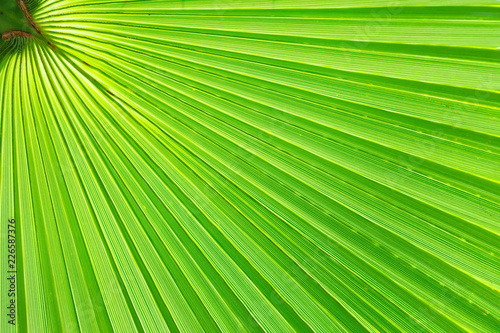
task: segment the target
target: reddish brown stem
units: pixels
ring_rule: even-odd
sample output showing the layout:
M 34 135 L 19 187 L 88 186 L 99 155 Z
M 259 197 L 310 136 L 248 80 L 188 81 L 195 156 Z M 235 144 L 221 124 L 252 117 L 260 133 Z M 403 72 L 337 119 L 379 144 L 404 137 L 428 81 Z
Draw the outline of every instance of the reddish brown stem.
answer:
M 32 27 L 36 32 L 42 36 L 51 48 L 55 50 L 56 48 L 51 42 L 47 40 L 38 27 L 38 26 L 29 12 L 25 0 L 17 0 L 17 2 L 21 10 Z M 14 33 L 12 32 L 3 33 L 2 38 L 7 41 L 14 37 L 19 36 L 30 38 L 34 36 L 32 34 L 20 31 L 15 31 Z
M 2 39 L 6 41 L 10 41 L 11 39 L 15 37 L 19 37 L 32 38 L 33 36 L 33 35 L 27 32 L 22 31 L 18 30 L 14 30 L 12 31 L 8 31 L 3 33 L 2 35 Z
M 32 27 L 33 27 L 34 30 L 41 35 L 43 35 L 42 34 L 38 27 L 36 23 L 33 19 L 27 8 L 26 4 L 24 0 L 17 0 L 17 2 L 22 11 Z

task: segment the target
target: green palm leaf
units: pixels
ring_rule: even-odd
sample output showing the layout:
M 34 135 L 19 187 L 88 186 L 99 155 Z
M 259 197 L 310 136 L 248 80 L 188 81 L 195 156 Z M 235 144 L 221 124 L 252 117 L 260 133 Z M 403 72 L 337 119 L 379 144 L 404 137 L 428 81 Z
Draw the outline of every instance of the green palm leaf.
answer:
M 8 220 L 16 219 L 16 326 L 2 315 L 1 332 L 313 332 L 500 332 L 500 61 L 500 8 L 495 1 L 443 1 L 431 4 L 420 0 L 388 1 L 275 0 L 271 1 L 201 0 L 174 1 L 34 0 L 25 3 L 35 25 L 24 19 L 21 29 L 29 29 L 33 37 L 13 36 L 0 47 L 1 218 L 1 309 L 8 308 Z M 10 11 L 14 1 L 2 0 Z

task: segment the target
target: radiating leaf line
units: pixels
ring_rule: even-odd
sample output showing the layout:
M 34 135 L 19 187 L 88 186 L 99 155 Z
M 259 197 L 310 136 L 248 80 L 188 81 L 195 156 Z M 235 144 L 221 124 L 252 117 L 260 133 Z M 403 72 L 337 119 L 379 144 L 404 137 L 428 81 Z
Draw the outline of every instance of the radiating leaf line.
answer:
M 310 332 L 493 332 L 500 329 L 499 261 L 500 181 L 498 9 L 494 1 L 448 1 L 430 4 L 415 0 L 392 4 L 386 1 L 277 0 L 273 1 L 177 1 L 27 0 L 29 10 L 52 47 L 40 38 L 10 40 L 0 50 L 1 155 L 0 159 L 1 221 L 17 218 L 18 332 L 133 332 Z M 2 333 L 17 330 L 2 321 Z M 1 306 L 5 308 L 10 300 L 2 293 Z M 0 248 L 6 247 L 7 239 L 2 232 Z M 6 279 L 1 278 L 0 287 L 6 291 Z

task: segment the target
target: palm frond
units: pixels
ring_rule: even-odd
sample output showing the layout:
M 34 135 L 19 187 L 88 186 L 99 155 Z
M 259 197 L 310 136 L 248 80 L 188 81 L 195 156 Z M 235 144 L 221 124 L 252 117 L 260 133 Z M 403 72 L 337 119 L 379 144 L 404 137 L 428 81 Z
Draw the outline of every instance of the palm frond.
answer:
M 426 332 L 500 332 L 500 115 L 499 8 L 496 1 L 442 1 L 432 4 L 418 0 L 400 2 L 352 0 L 165 1 L 46 0 L 26 2 L 45 39 L 12 40 L 23 44 L 7 52 L 0 63 L 1 149 L 1 249 L 7 249 L 6 222 L 15 217 L 17 225 L 17 326 L 1 321 L 2 332 L 218 332 Z M 7 255 L 1 255 L 1 308 L 7 308 Z

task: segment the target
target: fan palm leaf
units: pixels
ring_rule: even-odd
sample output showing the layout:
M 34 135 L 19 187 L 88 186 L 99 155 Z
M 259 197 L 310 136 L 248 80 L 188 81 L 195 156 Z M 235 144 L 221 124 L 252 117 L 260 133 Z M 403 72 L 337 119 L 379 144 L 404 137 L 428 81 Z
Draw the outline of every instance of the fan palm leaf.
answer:
M 387 1 L 275 0 L 271 1 L 203 0 L 172 1 L 34 0 L 24 2 L 33 22 L 29 37 L 9 35 L 2 45 L 0 65 L 1 201 L 1 309 L 8 307 L 7 221 L 16 220 L 16 326 L 2 316 L 1 332 L 365 332 L 500 332 L 500 116 L 500 9 L 495 1 Z

